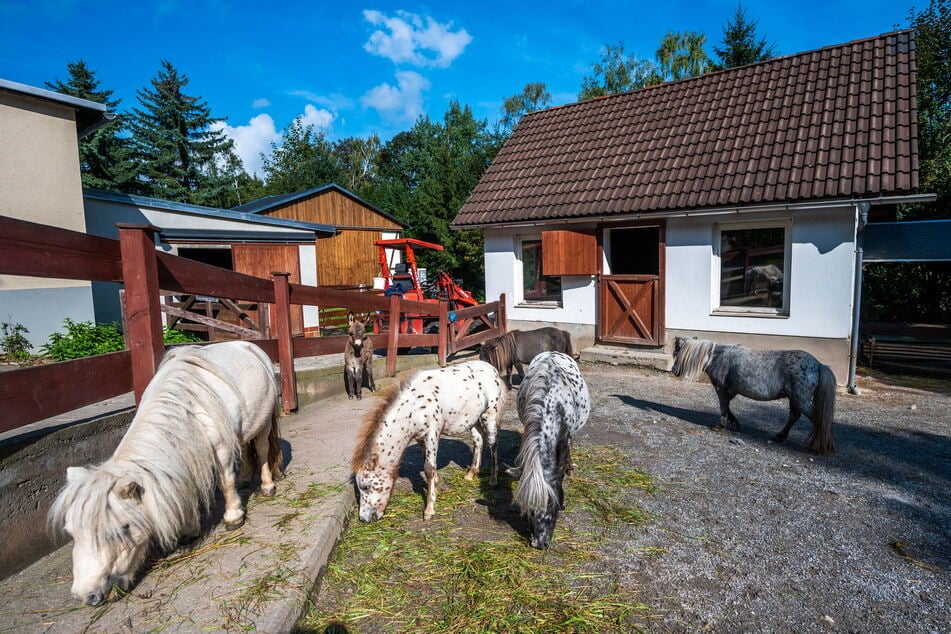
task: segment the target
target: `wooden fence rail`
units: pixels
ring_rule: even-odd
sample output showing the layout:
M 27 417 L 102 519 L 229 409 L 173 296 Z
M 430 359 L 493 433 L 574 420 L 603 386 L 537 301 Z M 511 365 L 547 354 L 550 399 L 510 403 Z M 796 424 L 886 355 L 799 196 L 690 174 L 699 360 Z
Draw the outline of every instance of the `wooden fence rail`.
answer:
M 138 402 L 164 353 L 161 294 L 201 295 L 270 306 L 270 315 L 259 314 L 259 323 L 273 338 L 251 340 L 280 364 L 283 406 L 286 412 L 297 408 L 297 388 L 293 359 L 303 357 L 344 352 L 345 337 L 293 338 L 290 332 L 290 305 L 343 307 L 356 313 L 375 313 L 391 324 L 399 324 L 403 314 L 417 314 L 438 321 L 439 328 L 436 334 L 404 334 L 396 326 L 380 334 L 387 344 L 387 375 L 395 374 L 397 352 L 401 347 L 424 346 L 436 347 L 439 364 L 444 365 L 448 355 L 505 332 L 504 294 L 499 301 L 457 311 L 450 316 L 447 303 L 403 301 L 398 295 L 388 296 L 289 283 L 287 272 L 275 272 L 270 280 L 246 275 L 156 251 L 154 226 L 119 224 L 119 241 L 0 216 L 0 274 L 79 280 L 117 282 L 124 285 L 122 304 L 127 350 L 113 354 L 12 370 L 0 374 L 0 433 L 133 390 Z M 487 329 L 469 336 L 468 329 L 475 319 L 484 323 Z

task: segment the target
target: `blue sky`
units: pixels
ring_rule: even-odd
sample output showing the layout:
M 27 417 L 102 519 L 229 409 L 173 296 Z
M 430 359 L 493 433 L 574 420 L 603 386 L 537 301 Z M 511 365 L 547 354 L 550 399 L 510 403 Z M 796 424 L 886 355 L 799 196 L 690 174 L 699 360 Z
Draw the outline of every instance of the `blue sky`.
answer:
M 85 60 L 105 88 L 113 89 L 123 111 L 137 106 L 136 90 L 149 85 L 165 58 L 189 78 L 188 94 L 204 97 L 214 116 L 227 118 L 226 127 L 249 171 L 260 169 L 260 157 L 297 116 L 324 129 L 330 139 L 378 133 L 384 140 L 409 127 L 420 113 L 439 119 L 452 98 L 471 106 L 477 117 L 496 121 L 504 98 L 518 93 L 529 82 L 544 82 L 553 96 L 552 106 L 575 101 L 582 81 L 604 45 L 623 41 L 626 52 L 650 59 L 666 31 L 704 31 L 709 54 L 722 38 L 723 25 L 736 9 L 736 0 L 633 2 L 593 0 L 429 2 L 275 1 L 270 3 L 220 0 L 96 1 L 31 2 L 0 0 L 0 78 L 41 87 L 48 81 L 66 78 L 66 61 Z M 907 25 L 911 0 L 804 0 L 797 2 L 743 0 L 747 17 L 758 20 L 758 30 L 785 55 L 884 33 Z

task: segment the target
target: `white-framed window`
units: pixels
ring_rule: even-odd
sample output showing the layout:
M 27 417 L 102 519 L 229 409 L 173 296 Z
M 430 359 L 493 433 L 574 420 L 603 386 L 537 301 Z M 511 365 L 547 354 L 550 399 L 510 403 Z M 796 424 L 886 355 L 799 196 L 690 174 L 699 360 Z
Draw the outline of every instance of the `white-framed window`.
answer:
M 791 219 L 758 223 L 716 224 L 714 234 L 714 251 L 713 314 L 740 314 L 770 316 L 789 316 L 789 277 L 791 254 Z
M 540 236 L 524 236 L 519 238 L 519 264 L 521 268 L 522 290 L 521 304 L 529 304 L 543 306 L 562 306 L 562 281 L 560 276 L 547 276 L 542 273 L 542 241 Z

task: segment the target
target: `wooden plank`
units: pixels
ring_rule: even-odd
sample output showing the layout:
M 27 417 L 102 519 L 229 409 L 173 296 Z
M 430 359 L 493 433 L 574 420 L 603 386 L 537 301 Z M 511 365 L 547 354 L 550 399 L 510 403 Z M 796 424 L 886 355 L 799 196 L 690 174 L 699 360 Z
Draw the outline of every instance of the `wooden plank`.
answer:
M 0 216 L 0 274 L 18 275 L 61 279 L 122 282 L 122 276 L 118 241 L 89 235 L 46 225 Z
M 386 368 L 387 376 L 391 377 L 395 375 L 396 363 L 398 348 L 399 330 L 398 325 L 400 320 L 401 308 L 401 296 L 394 294 L 389 299 L 389 317 L 388 322 L 391 326 L 387 340 L 387 347 Z
M 0 419 L 0 433 L 78 408 L 132 391 L 132 358 L 130 350 L 117 352 L 52 364 L 28 367 L 4 372 L 0 387 L 0 410 L 4 413 Z
M 497 337 L 505 333 L 501 333 L 498 329 L 493 329 L 479 332 L 472 335 L 468 335 L 459 339 L 456 344 L 456 351 L 475 346 Z
M 186 319 L 207 325 L 219 330 L 223 330 L 234 333 L 246 338 L 258 338 L 262 337 L 262 332 L 246 328 L 217 319 L 211 318 L 167 305 L 162 305 L 160 310 L 164 313 L 169 314 L 179 319 Z M 180 324 L 178 327 L 184 329 L 188 324 Z
M 488 315 L 493 312 L 497 312 L 499 308 L 499 302 L 492 302 L 490 303 L 482 304 L 464 308 L 454 311 L 457 320 L 470 318 Z
M 233 268 L 235 272 L 253 276 L 259 278 L 270 279 L 272 271 L 289 272 L 289 282 L 299 284 L 301 280 L 300 261 L 298 245 L 274 244 L 232 244 L 232 251 Z M 303 311 L 301 306 L 293 306 L 290 311 L 291 336 L 303 335 Z

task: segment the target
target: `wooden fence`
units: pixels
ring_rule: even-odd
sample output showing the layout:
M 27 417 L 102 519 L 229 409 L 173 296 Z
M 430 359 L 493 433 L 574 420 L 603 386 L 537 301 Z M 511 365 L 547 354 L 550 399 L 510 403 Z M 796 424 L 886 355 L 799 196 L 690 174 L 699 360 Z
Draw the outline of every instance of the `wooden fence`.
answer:
M 289 283 L 287 272 L 273 272 L 271 280 L 250 276 L 156 251 L 153 226 L 119 224 L 120 239 L 114 240 L 0 216 L 0 274 L 123 283 L 123 311 L 127 349 L 116 353 L 7 371 L 0 375 L 0 433 L 133 390 L 138 403 L 164 352 L 161 294 L 196 295 L 269 305 L 269 338 L 251 339 L 280 364 L 283 407 L 287 412 L 297 409 L 297 390 L 293 359 L 344 352 L 344 337 L 292 337 L 290 331 L 290 305 L 344 307 L 355 312 L 385 314 L 387 323 L 398 324 L 401 314 L 414 313 L 438 320 L 439 330 L 434 334 L 402 334 L 396 328 L 382 333 L 386 342 L 386 375 L 394 376 L 398 348 L 418 346 L 436 347 L 439 364 L 444 365 L 448 355 L 506 332 L 505 298 L 450 314 L 446 303 L 404 301 L 398 294 L 391 297 Z M 469 335 L 469 326 L 476 320 L 483 322 L 489 329 Z

